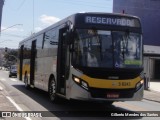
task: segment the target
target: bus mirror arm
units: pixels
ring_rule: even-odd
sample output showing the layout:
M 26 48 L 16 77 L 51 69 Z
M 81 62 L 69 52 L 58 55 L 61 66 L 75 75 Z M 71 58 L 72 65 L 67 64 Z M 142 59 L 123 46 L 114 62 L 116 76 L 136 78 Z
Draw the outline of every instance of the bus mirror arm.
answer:
M 73 43 L 73 33 L 74 32 L 71 31 L 67 32 L 66 37 L 67 44 L 69 45 Z

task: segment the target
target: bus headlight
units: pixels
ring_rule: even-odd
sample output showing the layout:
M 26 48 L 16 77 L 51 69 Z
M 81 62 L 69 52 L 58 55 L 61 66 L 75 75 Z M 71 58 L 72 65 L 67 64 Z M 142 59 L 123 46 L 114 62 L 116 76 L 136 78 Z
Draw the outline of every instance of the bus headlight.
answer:
M 88 83 L 81 79 L 73 75 L 72 78 L 76 83 L 85 89 L 88 90 Z
M 145 80 L 143 80 L 139 81 L 136 85 L 136 91 L 143 85 L 144 81 Z
M 88 86 L 87 82 L 83 81 L 81 81 L 81 86 L 87 90 L 88 90 Z
M 76 77 L 73 77 L 75 82 L 78 83 L 80 83 L 80 79 Z

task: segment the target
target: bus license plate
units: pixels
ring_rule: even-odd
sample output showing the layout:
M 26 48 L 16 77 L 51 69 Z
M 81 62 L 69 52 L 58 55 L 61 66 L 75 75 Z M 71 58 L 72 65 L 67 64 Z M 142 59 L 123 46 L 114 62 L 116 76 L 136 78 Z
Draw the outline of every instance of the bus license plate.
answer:
M 107 98 L 119 98 L 119 94 L 117 93 L 107 93 Z

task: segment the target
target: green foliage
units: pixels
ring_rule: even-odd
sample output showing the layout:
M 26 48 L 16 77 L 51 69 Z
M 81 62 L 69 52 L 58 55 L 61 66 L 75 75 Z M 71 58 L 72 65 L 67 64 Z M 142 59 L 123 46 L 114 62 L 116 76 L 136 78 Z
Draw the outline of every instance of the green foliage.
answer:
M 18 52 L 18 50 L 16 49 L 12 49 L 8 50 L 8 51 L 4 53 L 4 57 L 6 61 L 11 61 L 9 62 L 13 63 L 17 62 Z

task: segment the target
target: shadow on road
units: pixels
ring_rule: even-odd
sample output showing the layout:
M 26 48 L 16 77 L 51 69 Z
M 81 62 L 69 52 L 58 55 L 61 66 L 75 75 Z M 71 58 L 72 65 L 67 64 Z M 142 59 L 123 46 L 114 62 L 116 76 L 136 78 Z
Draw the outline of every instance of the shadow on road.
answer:
M 60 117 L 106 117 L 111 116 L 111 113 L 131 113 L 135 113 L 135 111 L 129 111 L 125 109 L 118 107 L 117 107 L 113 105 L 107 105 L 106 103 L 96 102 L 92 102 L 80 101 L 72 100 L 70 101 L 62 99 L 59 104 L 55 104 L 50 101 L 48 95 L 48 93 L 44 91 L 37 89 L 31 89 L 27 90 L 24 86 L 25 85 L 14 85 L 12 86 L 23 93 L 28 96 L 35 101 L 40 104 L 48 110 L 52 114 L 55 116 Z M 134 117 L 134 119 L 139 119 L 142 117 Z M 41 110 L 36 110 L 39 111 Z M 123 116 L 122 118 L 124 119 Z M 128 116 L 127 119 L 129 118 Z

